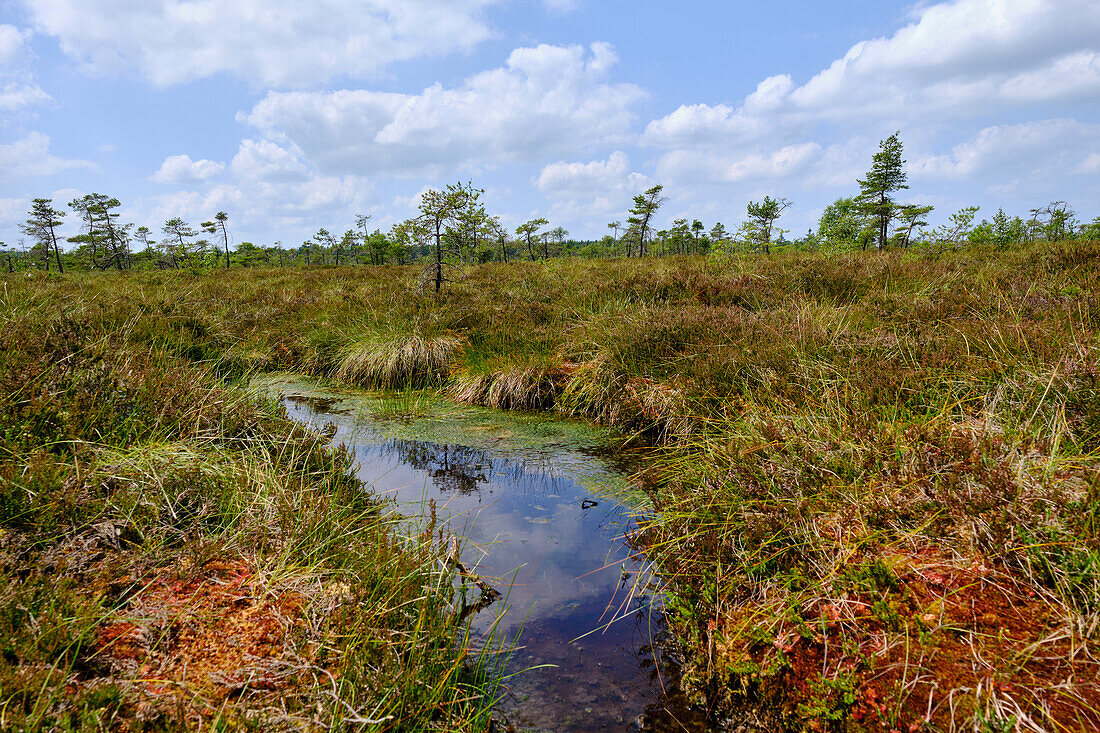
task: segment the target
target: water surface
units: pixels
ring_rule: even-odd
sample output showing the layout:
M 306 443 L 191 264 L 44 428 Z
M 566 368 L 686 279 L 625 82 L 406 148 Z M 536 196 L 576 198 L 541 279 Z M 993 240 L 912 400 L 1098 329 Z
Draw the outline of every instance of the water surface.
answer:
M 653 640 L 661 634 L 659 598 L 654 596 L 646 564 L 624 539 L 633 526 L 630 509 L 642 500 L 624 479 L 624 459 L 613 452 L 614 432 L 539 414 L 505 412 L 455 405 L 421 392 L 389 395 L 328 389 L 291 377 L 268 379 L 268 386 L 278 391 L 291 418 L 332 433 L 334 443 L 344 444 L 355 459 L 359 477 L 382 493 L 394 497 L 406 514 L 428 511 L 432 503 L 438 518 L 467 539 L 461 554 L 462 563 L 507 596 L 471 616 L 473 630 L 486 635 L 493 627 L 518 646 L 509 661 L 510 671 L 528 670 L 509 679 L 502 708 L 510 721 L 523 729 L 557 731 L 700 729 L 681 703 L 667 701 L 671 669 Z

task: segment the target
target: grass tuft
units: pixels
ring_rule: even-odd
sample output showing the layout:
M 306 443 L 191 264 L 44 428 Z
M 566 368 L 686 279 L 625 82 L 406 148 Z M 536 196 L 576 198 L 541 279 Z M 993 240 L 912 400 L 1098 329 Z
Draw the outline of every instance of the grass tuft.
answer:
M 416 334 L 383 338 L 370 338 L 354 342 L 345 348 L 335 375 L 337 379 L 368 388 L 399 389 L 407 387 L 421 388 L 438 386 L 446 380 L 453 357 L 462 347 L 462 341 L 449 335 L 427 337 Z

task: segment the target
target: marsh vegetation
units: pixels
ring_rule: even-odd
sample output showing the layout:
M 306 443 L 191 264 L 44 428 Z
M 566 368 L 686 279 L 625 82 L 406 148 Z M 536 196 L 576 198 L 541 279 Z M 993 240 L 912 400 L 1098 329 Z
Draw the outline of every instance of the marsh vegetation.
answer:
M 470 729 L 487 726 L 494 694 L 490 670 L 452 641 L 458 617 L 437 526 L 409 536 L 349 472 L 348 457 L 243 388 L 247 376 L 291 370 L 363 387 L 428 387 L 457 400 L 503 408 L 550 410 L 617 428 L 624 444 L 657 451 L 635 478 L 652 501 L 630 541 L 659 568 L 674 633 L 687 647 L 683 687 L 713 722 L 771 729 L 1074 729 L 1100 725 L 1095 654 L 1100 585 L 1096 514 L 1100 476 L 1100 244 L 1072 241 L 954 251 L 678 257 L 497 263 L 456 268 L 441 292 L 420 289 L 417 266 L 233 270 L 215 277 L 174 271 L 6 277 L 0 328 L 3 655 L 0 661 L 4 724 L 15 728 L 188 727 L 218 719 L 223 725 Z M 235 638 L 234 654 L 187 657 L 213 638 Z

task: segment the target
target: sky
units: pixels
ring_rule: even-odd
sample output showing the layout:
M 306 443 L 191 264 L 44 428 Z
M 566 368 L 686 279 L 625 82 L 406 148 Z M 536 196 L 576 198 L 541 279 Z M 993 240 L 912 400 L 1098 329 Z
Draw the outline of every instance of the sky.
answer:
M 599 238 L 612 220 L 624 220 L 634 195 L 659 182 L 668 196 L 656 225 L 682 217 L 737 227 L 750 200 L 782 196 L 794 202 L 779 224 L 797 236 L 813 226 L 829 201 L 856 193 L 880 140 L 900 130 L 911 185 L 898 199 L 934 205 L 933 224 L 964 205 L 980 205 L 979 219 L 1003 208 L 1013 214 L 1064 199 L 1086 220 L 1100 215 L 1100 3 L 1095 0 L 962 0 L 918 3 L 854 0 L 692 1 L 628 0 L 0 0 L 0 240 L 17 246 L 32 197 L 50 197 L 58 205 L 93 191 L 120 198 L 123 218 L 158 232 L 166 219 L 179 216 L 196 224 L 226 210 L 234 241 L 295 246 L 322 227 L 340 234 L 363 213 L 381 230 L 414 214 L 421 191 L 462 180 L 484 189 L 487 208 L 513 228 L 529 218 L 545 217 L 577 238 Z

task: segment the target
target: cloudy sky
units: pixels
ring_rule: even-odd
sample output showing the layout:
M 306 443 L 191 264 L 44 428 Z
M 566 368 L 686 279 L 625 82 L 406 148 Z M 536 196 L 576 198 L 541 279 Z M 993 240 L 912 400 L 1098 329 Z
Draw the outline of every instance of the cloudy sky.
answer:
M 1095 0 L 963 0 L 919 3 L 855 0 L 712 0 L 93 0 L 0 0 L 0 240 L 16 245 L 30 198 L 47 195 L 61 204 L 92 190 L 121 198 L 125 218 L 156 230 L 175 215 L 197 222 L 225 209 L 236 241 L 298 243 L 321 226 L 341 232 L 362 212 L 383 228 L 410 215 L 423 188 L 466 179 L 485 189 L 488 207 L 512 225 L 542 215 L 579 237 L 598 237 L 628 209 L 632 195 L 659 181 L 669 196 L 660 224 L 680 216 L 737 225 L 749 199 L 784 195 L 796 203 L 782 222 L 796 234 L 806 231 L 829 201 L 853 191 L 880 139 L 900 129 L 911 176 L 907 200 L 933 203 L 941 216 L 968 204 L 1017 212 L 1063 198 L 1088 220 L 1100 214 L 1100 3 Z

